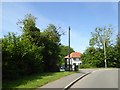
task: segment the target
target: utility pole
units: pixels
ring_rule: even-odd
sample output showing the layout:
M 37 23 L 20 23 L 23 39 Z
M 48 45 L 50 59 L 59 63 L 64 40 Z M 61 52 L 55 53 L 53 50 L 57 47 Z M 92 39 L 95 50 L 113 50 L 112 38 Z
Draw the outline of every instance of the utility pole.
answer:
M 68 37 L 68 45 L 69 43 L 68 51 L 69 59 L 68 57 L 69 63 L 69 72 L 71 70 L 70 63 L 70 25 L 69 28 L 69 30 L 68 34 L 69 32 Z
M 105 43 L 106 39 L 104 35 L 103 42 L 104 54 L 104 56 L 105 68 L 107 68 L 106 55 L 106 50 Z

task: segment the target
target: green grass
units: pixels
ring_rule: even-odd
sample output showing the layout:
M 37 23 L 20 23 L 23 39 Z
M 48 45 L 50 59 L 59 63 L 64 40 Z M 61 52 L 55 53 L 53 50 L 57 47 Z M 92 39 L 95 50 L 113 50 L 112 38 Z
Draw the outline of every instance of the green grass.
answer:
M 56 80 L 60 78 L 74 73 L 75 72 L 56 72 L 52 73 L 44 73 L 30 76 L 26 77 L 23 78 L 18 80 L 14 81 L 3 82 L 3 88 L 36 88 L 44 85 L 52 81 Z

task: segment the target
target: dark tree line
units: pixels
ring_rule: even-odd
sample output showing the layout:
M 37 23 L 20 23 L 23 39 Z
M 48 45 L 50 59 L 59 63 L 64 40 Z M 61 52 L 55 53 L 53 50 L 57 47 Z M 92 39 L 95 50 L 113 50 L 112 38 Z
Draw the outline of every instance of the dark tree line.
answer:
M 46 29 L 42 32 L 40 30 L 36 25 L 36 17 L 32 16 L 31 14 L 27 14 L 23 20 L 19 20 L 18 25 L 21 29 L 22 31 L 22 35 L 17 35 L 14 33 L 10 33 L 9 31 L 8 35 L 4 36 L 1 40 L 2 40 L 2 64 L 3 80 L 7 80 L 11 79 L 12 80 L 20 78 L 21 76 L 30 75 L 38 73 L 47 72 L 52 72 L 59 71 L 59 67 L 62 63 L 63 57 L 64 54 L 62 54 L 61 50 L 60 38 L 62 34 L 59 31 L 60 28 L 58 28 L 52 24 L 49 24 Z

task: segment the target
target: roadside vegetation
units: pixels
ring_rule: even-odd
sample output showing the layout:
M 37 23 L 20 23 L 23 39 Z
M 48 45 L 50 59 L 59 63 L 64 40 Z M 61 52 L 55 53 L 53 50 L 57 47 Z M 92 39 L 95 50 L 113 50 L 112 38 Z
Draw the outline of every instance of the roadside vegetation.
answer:
M 40 87 L 48 83 L 63 77 L 74 73 L 76 72 L 54 72 L 52 73 L 44 73 L 33 75 L 27 76 L 22 78 L 22 79 L 11 81 L 6 82 L 8 83 L 3 83 L 3 89 L 7 89 L 8 87 L 8 89 L 17 88 L 29 88 L 34 89 L 38 87 Z
M 104 63 L 105 58 L 106 58 L 107 67 L 109 67 L 120 68 L 120 38 L 119 33 L 117 37 L 116 35 L 116 40 L 113 40 L 112 35 L 113 37 L 113 32 L 114 28 L 113 30 L 112 26 L 107 26 L 109 27 L 97 27 L 94 32 L 91 33 L 91 38 L 89 42 L 89 47 L 87 47 L 87 48 L 84 53 L 83 52 L 81 59 L 82 57 L 82 65 L 79 67 L 84 68 L 100 68 L 105 67 L 105 61 Z M 107 57 L 103 57 L 105 56 L 104 49 L 104 47 L 106 52 L 106 56 Z
M 18 21 L 17 23 L 18 27 L 20 27 L 22 34 L 20 35 L 10 32 L 6 35 L 4 37 L 0 38 L 0 42 L 3 41 L 0 44 L 0 47 L 2 47 L 2 71 L 3 87 L 9 88 L 10 87 L 15 88 L 13 87 L 22 88 L 35 88 L 39 86 L 41 86 L 47 83 L 73 73 L 74 72 L 59 72 L 60 70 L 59 69 L 61 65 L 64 65 L 64 58 L 68 53 L 68 46 L 61 45 L 60 40 L 61 36 L 65 34 L 61 31 L 61 27 L 56 27 L 55 25 L 51 24 L 50 24 L 43 30 L 37 27 L 36 22 L 36 17 L 32 16 L 31 14 L 27 14 L 24 19 Z M 94 30 L 96 31 L 91 33 L 91 38 L 89 43 L 90 45 L 89 46 L 81 56 L 82 64 L 81 66 L 80 64 L 80 68 L 99 68 L 104 67 L 104 52 L 103 41 L 102 37 L 105 37 L 106 59 L 108 67 L 120 67 L 120 38 L 118 35 L 116 38 L 116 42 L 112 42 L 111 40 L 112 34 L 112 30 L 113 30 L 110 25 L 109 27 L 103 27 L 105 28 L 99 27 Z M 70 48 L 70 52 L 74 52 L 73 48 Z
M 57 72 L 59 71 L 59 67 L 63 64 L 63 61 L 62 61 L 65 55 L 67 55 L 66 50 L 63 49 L 68 47 L 67 46 L 61 45 L 60 40 L 61 35 L 65 34 L 61 31 L 61 27 L 56 27 L 55 25 L 51 24 L 48 25 L 45 29 L 41 31 L 36 25 L 36 17 L 32 16 L 31 14 L 27 14 L 24 19 L 18 21 L 17 24 L 20 28 L 22 32 L 22 34 L 20 35 L 18 35 L 12 32 L 10 32 L 2 38 L 0 40 L 2 40 L 2 44 L 0 44 L 2 48 L 2 73 L 3 83 L 5 83 L 5 81 L 14 80 L 16 80 L 22 77 L 27 75 L 27 76 L 39 73 L 52 72 Z M 71 47 L 72 51 L 75 51 L 72 49 Z M 64 52 L 62 51 L 60 50 L 64 50 Z M 41 21 L 40 23 L 42 23 Z

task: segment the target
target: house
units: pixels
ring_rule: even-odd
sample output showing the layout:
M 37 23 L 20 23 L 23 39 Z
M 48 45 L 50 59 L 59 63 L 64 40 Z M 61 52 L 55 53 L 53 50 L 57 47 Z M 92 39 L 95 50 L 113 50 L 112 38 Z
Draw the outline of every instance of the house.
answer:
M 82 65 L 81 57 L 81 53 L 79 52 L 72 52 L 70 55 L 70 66 L 72 70 L 75 70 L 76 65 L 78 67 L 81 63 Z M 68 55 L 66 56 L 65 57 L 65 70 L 69 70 L 69 55 Z

